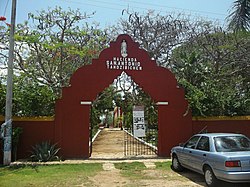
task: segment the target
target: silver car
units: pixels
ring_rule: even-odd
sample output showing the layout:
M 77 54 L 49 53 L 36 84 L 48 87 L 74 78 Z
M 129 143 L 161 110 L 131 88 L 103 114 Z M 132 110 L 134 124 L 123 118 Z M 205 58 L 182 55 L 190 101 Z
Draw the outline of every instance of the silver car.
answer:
M 250 140 L 245 136 L 241 134 L 223 133 L 207 133 L 205 134 L 198 134 L 193 136 L 184 144 L 179 146 L 173 147 L 171 151 L 172 165 L 172 169 L 179 172 L 186 168 L 194 171 L 204 175 L 205 181 L 208 186 L 216 186 L 218 179 L 229 182 L 237 183 L 246 182 L 250 182 Z

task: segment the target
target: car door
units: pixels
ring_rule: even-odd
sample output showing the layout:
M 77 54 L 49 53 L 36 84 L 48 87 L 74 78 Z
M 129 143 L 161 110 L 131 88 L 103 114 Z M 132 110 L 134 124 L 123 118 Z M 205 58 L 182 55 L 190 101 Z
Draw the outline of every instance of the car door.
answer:
M 185 144 L 183 148 L 182 155 L 181 153 L 182 157 L 180 159 L 182 160 L 180 161 L 183 165 L 185 167 L 192 169 L 193 167 L 194 162 L 192 154 L 195 149 L 197 143 L 200 138 L 200 136 L 196 135 L 192 137 L 185 143 Z
M 197 144 L 195 149 L 193 151 L 191 156 L 192 158 L 193 164 L 193 168 L 198 172 L 202 173 L 202 167 L 203 163 L 207 160 L 210 155 L 209 153 L 210 149 L 209 137 L 205 136 L 202 136 L 199 140 Z

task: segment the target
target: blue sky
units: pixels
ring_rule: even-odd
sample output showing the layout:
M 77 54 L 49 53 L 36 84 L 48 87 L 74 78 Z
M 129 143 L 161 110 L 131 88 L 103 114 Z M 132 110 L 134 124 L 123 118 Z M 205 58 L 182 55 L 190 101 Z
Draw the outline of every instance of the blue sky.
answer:
M 38 10 L 46 9 L 49 7 L 61 6 L 64 9 L 68 9 L 68 7 L 75 9 L 79 8 L 83 12 L 90 13 L 95 11 L 96 12 L 91 21 L 95 21 L 99 23 L 103 27 L 105 27 L 116 23 L 119 18 L 127 18 L 127 15 L 122 15 L 122 10 L 127 9 L 132 12 L 132 11 L 141 12 L 147 12 L 147 10 L 155 10 L 155 12 L 163 14 L 163 15 L 170 12 L 182 12 L 195 17 L 203 17 L 210 20 L 218 20 L 222 25 L 226 17 L 229 13 L 228 11 L 232 6 L 234 0 L 17 0 L 17 8 L 16 23 L 23 23 L 23 21 L 28 19 L 27 15 L 30 12 L 34 13 Z M 10 22 L 10 18 L 11 6 L 12 0 L 0 0 L 0 16 L 4 16 L 7 18 L 7 22 Z

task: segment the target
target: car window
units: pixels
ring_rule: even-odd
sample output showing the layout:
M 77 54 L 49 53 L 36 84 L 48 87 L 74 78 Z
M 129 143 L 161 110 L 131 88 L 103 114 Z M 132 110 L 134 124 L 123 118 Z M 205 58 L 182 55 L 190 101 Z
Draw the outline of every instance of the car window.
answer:
M 199 140 L 200 136 L 195 136 L 193 137 L 186 143 L 184 147 L 194 149 L 198 140 Z
M 205 151 L 210 151 L 209 140 L 209 138 L 204 136 L 202 136 L 199 141 L 196 148 L 197 149 Z
M 244 136 L 227 136 L 223 137 L 218 137 L 214 138 L 215 147 L 218 152 L 226 152 L 243 151 L 250 151 L 250 140 Z

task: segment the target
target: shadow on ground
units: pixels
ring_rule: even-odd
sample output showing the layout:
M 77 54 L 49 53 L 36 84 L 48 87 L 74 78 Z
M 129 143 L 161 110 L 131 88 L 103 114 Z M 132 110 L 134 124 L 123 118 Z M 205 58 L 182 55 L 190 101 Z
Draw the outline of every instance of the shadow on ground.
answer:
M 186 169 L 185 171 L 181 172 L 179 172 L 179 174 L 195 183 L 201 186 L 207 187 L 206 186 L 204 179 L 204 176 L 195 172 Z M 250 183 L 240 183 L 240 184 L 224 182 L 225 181 L 219 181 L 218 186 L 223 187 L 249 187 L 250 185 Z

